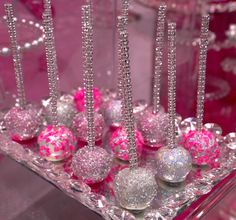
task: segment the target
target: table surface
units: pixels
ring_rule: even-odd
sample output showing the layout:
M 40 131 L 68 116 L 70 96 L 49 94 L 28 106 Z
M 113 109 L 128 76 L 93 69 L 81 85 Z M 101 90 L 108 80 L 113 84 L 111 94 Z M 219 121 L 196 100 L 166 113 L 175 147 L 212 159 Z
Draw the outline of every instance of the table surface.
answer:
M 98 220 L 102 218 L 73 199 L 67 196 L 62 192 L 23 166 L 12 160 L 7 157 L 1 156 L 0 165 L 1 165 L 0 174 L 0 219 L 3 220 L 74 220 Z

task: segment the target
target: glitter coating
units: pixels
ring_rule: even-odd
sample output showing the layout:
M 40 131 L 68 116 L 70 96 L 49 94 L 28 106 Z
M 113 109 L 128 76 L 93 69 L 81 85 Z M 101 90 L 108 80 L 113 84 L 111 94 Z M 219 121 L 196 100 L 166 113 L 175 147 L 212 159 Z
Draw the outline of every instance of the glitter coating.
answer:
M 157 173 L 157 176 L 162 180 L 166 182 L 175 183 L 183 182 L 186 178 L 190 171 L 192 166 L 191 167 L 192 162 L 191 157 L 188 151 L 182 147 L 180 146 L 177 147 L 172 149 L 166 146 L 161 148 L 156 152 Z
M 157 114 L 153 114 L 152 109 L 151 107 L 145 110 L 140 116 L 137 121 L 137 127 L 143 136 L 145 144 L 152 147 L 157 147 L 162 146 L 165 144 L 168 130 L 168 114 L 166 114 L 162 108 Z
M 60 161 L 68 157 L 72 154 L 75 149 L 76 141 L 76 139 L 72 132 L 67 128 L 63 126 L 53 126 L 49 125 L 41 132 L 38 138 L 39 150 L 39 154 L 43 157 L 49 161 Z
M 63 95 L 58 99 L 57 104 L 57 117 L 59 125 L 63 125 L 69 128 L 71 128 L 74 116 L 76 115 L 77 111 L 73 100 L 73 96 L 69 95 Z M 48 124 L 51 124 L 52 122 L 50 119 L 50 114 L 51 110 L 50 105 L 50 99 L 49 99 L 41 101 L 43 106 L 44 106 L 44 113 Z
M 103 105 L 105 105 L 111 101 L 117 98 L 117 94 L 114 90 L 110 89 L 107 89 L 101 88 L 101 91 L 100 89 L 102 96 L 102 101 Z
M 130 170 L 129 168 L 126 168 L 120 171 L 116 176 L 114 182 L 114 190 L 116 198 L 116 199 L 120 205 L 121 206 L 126 209 L 131 210 L 142 210 L 148 207 L 154 198 L 156 194 L 156 190 L 157 186 L 154 176 L 151 171 L 144 168 L 140 168 Z
M 105 116 L 105 121 L 107 125 L 113 127 L 117 127 L 121 126 L 122 120 L 122 105 L 121 100 L 110 100 L 112 101 L 108 102 L 106 108 L 105 106 L 104 118 Z
M 85 112 L 81 112 L 75 115 L 73 122 L 72 129 L 77 137 L 80 141 L 87 141 L 87 133 L 88 129 L 86 113 Z M 95 140 L 98 141 L 102 139 L 103 132 L 105 127 L 105 124 L 103 116 L 99 113 L 95 112 L 94 116 L 95 134 Z
M 83 88 L 79 88 L 74 94 L 74 102 L 78 111 L 81 112 L 85 110 L 85 89 Z M 94 87 L 93 91 L 94 103 L 94 110 L 97 111 L 99 110 L 102 104 L 102 97 L 101 93 L 99 89 Z
M 25 109 L 21 109 L 20 107 L 14 107 L 8 111 L 4 118 L 6 128 L 8 131 L 12 139 L 16 141 L 22 141 L 31 139 L 37 136 L 40 130 L 42 122 L 41 110 L 35 106 L 31 105 L 27 105 Z
M 96 147 L 90 147 L 86 146 L 83 148 L 78 150 L 74 156 L 73 155 L 72 164 L 72 169 L 74 174 L 78 177 L 82 177 L 83 180 L 87 183 L 91 184 L 103 181 L 108 175 L 111 168 L 112 163 L 112 159 L 111 155 L 107 153 L 107 151 L 100 147 L 94 146 Z
M 124 128 L 117 128 L 112 134 L 109 141 L 109 145 L 111 148 L 111 149 L 115 156 L 116 157 L 122 160 L 127 161 L 129 160 L 129 156 L 128 141 L 126 132 Z M 142 153 L 143 142 L 143 138 L 141 134 L 141 133 L 136 130 L 135 132 L 135 136 L 136 146 L 138 157 L 140 157 Z
M 182 144 L 190 153 L 192 157 L 193 163 L 197 165 L 205 165 L 213 163 L 216 159 L 220 157 L 220 146 L 219 146 L 213 133 L 204 129 L 200 131 L 194 130 L 196 131 L 189 131 L 189 133 L 183 136 Z

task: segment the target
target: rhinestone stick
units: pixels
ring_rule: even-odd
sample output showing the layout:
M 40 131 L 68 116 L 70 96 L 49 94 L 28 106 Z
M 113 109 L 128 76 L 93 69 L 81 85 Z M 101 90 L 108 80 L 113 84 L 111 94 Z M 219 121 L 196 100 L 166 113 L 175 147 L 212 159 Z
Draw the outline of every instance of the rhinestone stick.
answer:
M 129 147 L 129 156 L 130 168 L 133 169 L 138 167 L 138 163 L 136 147 L 135 138 L 135 128 L 133 111 L 132 100 L 132 90 L 131 79 L 130 62 L 129 58 L 128 33 L 126 30 L 119 32 L 119 40 L 121 51 L 121 57 L 123 77 L 123 94 L 125 94 L 123 97 L 122 107 L 123 109 L 122 111 L 126 130 Z
M 53 26 L 52 9 L 51 4 L 51 0 L 44 0 L 44 14 L 47 14 L 47 20 L 48 24 L 47 24 L 51 30 L 51 42 L 52 42 L 51 44 L 53 48 L 52 47 L 52 51 L 54 54 L 54 74 L 53 76 L 55 81 L 58 81 L 58 73 L 57 58 L 55 46 L 55 40 L 53 30 L 54 29 Z M 57 91 L 58 93 L 58 90 Z
M 160 108 L 160 97 L 161 81 L 161 77 L 163 66 L 163 55 L 164 39 L 165 25 L 166 11 L 167 7 L 165 4 L 161 4 L 163 5 L 160 5 L 158 12 L 156 36 L 155 42 L 156 46 L 155 51 L 154 77 L 153 88 L 153 113 L 156 115 Z
M 122 2 L 121 15 L 125 18 L 125 22 L 128 23 L 129 8 L 129 0 L 122 0 Z
M 18 48 L 17 38 L 16 29 L 16 24 L 14 19 L 14 15 L 13 8 L 12 4 L 4 4 L 7 20 L 8 30 L 10 37 L 11 46 L 13 57 L 13 61 L 14 65 L 16 82 L 17 90 L 17 94 L 19 101 L 19 106 L 22 108 L 24 108 L 26 104 L 25 92 L 24 87 L 24 83 L 22 67 L 21 60 L 21 56 L 20 52 Z
M 168 110 L 169 118 L 168 139 L 168 145 L 170 148 L 174 148 L 176 143 L 175 138 L 175 125 L 176 105 L 176 23 L 168 23 Z
M 117 86 L 118 92 L 117 94 L 119 99 L 122 99 L 123 95 L 123 72 L 122 67 L 123 63 L 122 58 L 122 40 L 121 38 L 118 44 L 118 73 Z M 122 31 L 127 30 L 127 24 L 125 19 L 126 18 L 122 16 L 118 16 L 118 20 L 117 27 L 119 37 L 121 37 L 121 35 Z
M 199 64 L 198 82 L 197 101 L 197 130 L 201 131 L 203 124 L 204 104 L 205 96 L 205 91 L 206 71 L 207 54 L 208 44 L 209 24 L 209 15 L 204 15 L 203 17 L 202 15 L 201 28 L 200 45 Z
M 46 12 L 52 17 L 51 3 L 51 0 L 43 0 L 44 8 L 44 12 Z
M 45 11 L 43 14 L 43 22 L 45 38 L 44 44 L 45 42 L 46 58 L 47 64 L 48 80 L 49 84 L 50 100 L 52 123 L 55 127 L 58 123 L 57 114 L 57 109 L 58 89 L 58 71 L 56 55 L 55 43 L 53 31 L 53 24 L 51 15 L 50 4 L 50 0 L 46 0 L 44 1 L 48 3 L 46 4 L 45 5 Z
M 94 106 L 93 89 L 94 85 L 93 78 L 94 78 L 93 71 L 93 36 L 91 22 L 92 21 L 91 16 L 91 9 L 90 5 L 86 5 L 82 6 L 82 37 L 83 43 L 82 41 L 83 53 L 83 61 L 84 75 L 85 97 L 85 103 L 87 116 L 88 126 L 88 135 L 87 139 L 88 145 L 89 147 L 93 147 L 95 144 L 95 137 L 94 116 Z

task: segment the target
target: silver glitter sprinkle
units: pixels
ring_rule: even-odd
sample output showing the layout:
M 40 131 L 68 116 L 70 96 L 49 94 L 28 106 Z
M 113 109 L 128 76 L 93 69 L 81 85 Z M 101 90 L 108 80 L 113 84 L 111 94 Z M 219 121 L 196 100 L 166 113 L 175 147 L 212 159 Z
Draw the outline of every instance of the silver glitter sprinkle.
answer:
M 202 16 L 201 28 L 200 45 L 199 65 L 198 83 L 197 100 L 197 129 L 200 131 L 202 129 L 203 123 L 204 107 L 205 91 L 206 71 L 207 54 L 208 46 L 209 26 L 209 15 L 206 15 Z
M 92 148 L 88 146 L 86 146 L 81 149 L 77 151 L 77 152 L 73 157 L 72 164 L 72 168 L 75 175 L 79 177 L 83 177 L 81 178 L 88 183 L 94 183 L 103 181 L 107 176 L 111 168 L 111 165 L 112 161 L 111 157 L 103 148 L 95 146 Z
M 157 169 L 157 174 L 160 179 L 164 181 L 174 183 L 178 183 L 184 181 L 186 177 L 190 171 L 192 162 L 191 157 L 187 150 L 180 146 L 175 147 L 177 148 L 173 148 L 163 147 L 159 149 L 157 155 L 156 153 Z
M 21 56 L 20 52 L 18 48 L 17 38 L 16 27 L 13 10 L 13 8 L 12 4 L 4 4 L 6 15 L 6 19 L 8 27 L 8 31 L 10 36 L 11 48 L 13 56 L 13 61 L 14 65 L 16 82 L 17 88 L 17 95 L 19 102 L 19 106 L 22 108 L 24 108 L 26 104 L 25 92 L 24 87 L 24 83 L 22 67 L 21 60 Z
M 114 189 L 116 196 L 116 198 L 120 205 L 126 209 L 133 210 L 142 210 L 148 207 L 154 198 L 156 194 L 156 187 L 157 187 L 155 179 L 151 172 L 151 171 L 148 170 L 140 167 L 135 169 L 131 170 L 128 168 L 126 168 L 121 171 L 116 175 L 115 180 Z

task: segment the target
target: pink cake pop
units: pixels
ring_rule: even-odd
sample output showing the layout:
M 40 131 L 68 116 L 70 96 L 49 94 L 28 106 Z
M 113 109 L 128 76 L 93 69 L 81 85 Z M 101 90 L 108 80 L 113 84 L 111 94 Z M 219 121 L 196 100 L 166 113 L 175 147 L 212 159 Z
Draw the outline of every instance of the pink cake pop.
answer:
M 45 37 L 45 43 L 47 63 L 48 76 L 50 96 L 50 111 L 51 121 L 52 125 L 50 125 L 43 129 L 38 138 L 39 150 L 39 154 L 49 161 L 59 161 L 65 159 L 71 155 L 75 149 L 76 139 L 73 134 L 69 129 L 64 126 L 60 126 L 58 122 L 58 111 L 57 107 L 58 95 L 58 72 L 56 56 L 55 44 L 54 40 L 52 19 L 51 12 L 51 4 L 50 0 L 45 0 L 44 3 L 45 11 L 43 15 L 43 22 Z
M 205 92 L 206 64 L 207 53 L 208 39 L 208 35 L 209 29 L 208 31 L 209 21 L 209 15 L 202 16 L 201 32 L 200 45 L 199 68 L 198 81 L 197 104 L 197 130 L 190 130 L 187 134 L 183 136 L 183 142 L 182 140 L 183 145 L 190 153 L 192 157 L 193 163 L 197 165 L 208 165 L 218 158 L 220 157 L 220 148 L 213 133 L 204 129 L 203 128 L 204 101 Z
M 111 149 L 115 156 L 116 157 L 122 160 L 127 161 L 129 160 L 129 152 L 128 141 L 126 132 L 124 128 L 117 128 L 112 134 L 109 141 L 109 145 L 111 148 Z M 142 153 L 143 142 L 143 138 L 141 134 L 141 133 L 136 130 L 135 131 L 135 138 L 137 150 L 137 154 L 139 158 L 140 157 Z

